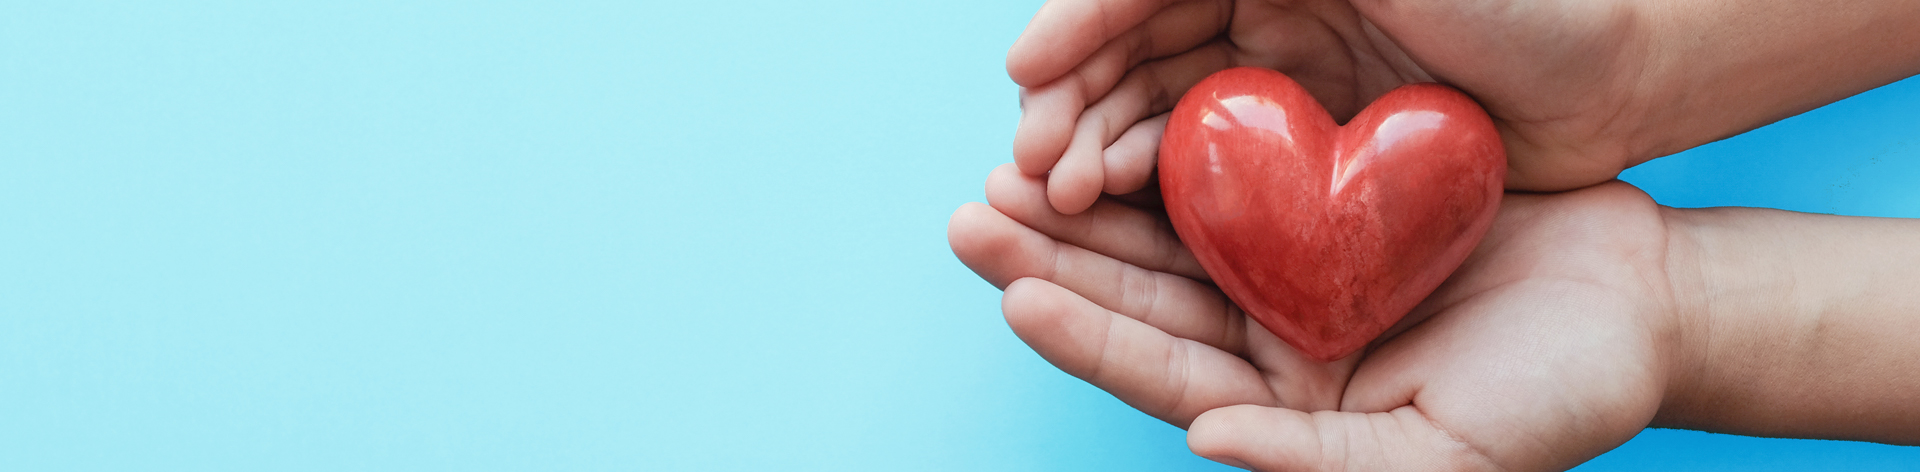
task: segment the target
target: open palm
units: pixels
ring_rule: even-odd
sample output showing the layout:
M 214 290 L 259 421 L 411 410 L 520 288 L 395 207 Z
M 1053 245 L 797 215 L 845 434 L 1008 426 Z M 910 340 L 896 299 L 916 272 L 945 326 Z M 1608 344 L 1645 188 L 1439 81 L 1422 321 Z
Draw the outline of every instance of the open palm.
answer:
M 1661 401 L 1674 321 L 1664 263 L 1666 238 L 1654 203 L 1629 185 L 1614 183 L 1558 195 L 1509 195 L 1487 237 L 1457 273 L 1388 335 L 1362 353 L 1330 364 L 1313 363 L 1246 318 L 1212 286 L 1156 208 L 1104 198 L 1079 215 L 1062 215 L 1046 203 L 1045 183 L 1007 166 L 989 177 L 989 205 L 970 204 L 957 211 L 949 230 L 955 253 L 986 280 L 1007 289 L 1002 308 L 1015 332 L 1047 360 L 1149 414 L 1191 430 L 1188 442 L 1196 453 L 1234 465 L 1274 470 L 1558 470 L 1573 466 L 1629 439 L 1651 421 Z
M 1023 88 L 1023 118 L 1015 139 L 1015 160 L 1028 175 L 1049 174 L 1048 201 L 1063 213 L 1076 213 L 1090 206 L 1100 193 L 1123 194 L 1143 189 L 1164 122 L 1164 115 L 1187 89 L 1208 74 L 1240 65 L 1276 69 L 1296 79 L 1342 122 L 1391 89 L 1408 83 L 1439 81 L 1462 89 L 1485 105 L 1503 134 L 1510 153 L 1509 189 L 1564 190 L 1606 181 L 1628 166 L 1648 159 L 1643 127 L 1654 126 L 1642 118 L 1651 108 L 1644 96 L 1651 67 L 1646 61 L 1644 22 L 1618 2 L 1521 2 L 1513 0 L 1470 0 L 1443 2 L 1396 2 L 1372 0 L 1052 0 L 1044 6 L 1009 53 L 1008 72 Z

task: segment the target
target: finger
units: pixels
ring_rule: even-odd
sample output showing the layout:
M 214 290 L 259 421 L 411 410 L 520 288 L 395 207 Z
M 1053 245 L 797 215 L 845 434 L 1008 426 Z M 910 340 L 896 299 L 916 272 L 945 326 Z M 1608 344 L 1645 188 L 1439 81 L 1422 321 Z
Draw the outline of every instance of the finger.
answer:
M 1235 405 L 1209 411 L 1197 417 L 1189 427 L 1187 441 L 1191 452 L 1208 459 L 1243 469 L 1301 471 L 1329 470 L 1321 452 L 1321 440 L 1311 415 L 1299 411 L 1250 405 Z
M 1116 43 L 1128 45 L 1127 50 L 1144 53 L 1142 59 L 1161 56 L 1189 48 L 1214 36 L 1224 29 L 1230 19 L 1231 2 L 1227 0 L 1053 0 L 1042 6 L 1026 29 L 1009 50 L 1007 64 L 1009 76 L 1017 83 L 1029 87 L 1051 82 L 1084 63 L 1102 49 Z
M 1225 27 L 1231 4 L 1222 1 L 1207 0 L 1180 3 L 1160 11 L 1146 21 L 1108 42 L 1083 60 L 1076 56 L 1070 70 L 1061 76 L 1034 82 L 1022 82 L 1022 117 L 1014 138 L 1014 154 L 1023 171 L 1033 175 L 1040 175 L 1052 169 L 1069 142 L 1078 116 L 1088 103 L 1105 95 L 1124 77 L 1127 71 L 1145 61 L 1168 56 L 1191 49 L 1207 41 Z
M 1188 445 L 1195 454 L 1233 466 L 1268 471 L 1366 471 L 1501 470 L 1497 465 L 1436 427 L 1416 408 L 1406 407 L 1383 413 L 1317 412 L 1311 414 L 1293 410 L 1247 405 L 1236 405 L 1206 412 L 1193 421 L 1188 434 Z
M 1106 309 L 1139 320 L 1170 335 L 1194 340 L 1235 355 L 1243 354 L 1247 318 L 1215 288 L 1184 277 L 1146 270 L 1044 236 L 982 205 L 970 204 L 955 215 L 954 252 L 977 274 L 1000 288 L 1025 277 L 1040 278 L 1065 288 Z
M 1239 404 L 1270 404 L 1274 401 L 1257 370 L 1240 358 L 1192 340 L 1175 337 L 1131 318 L 1108 311 L 1066 289 L 1040 279 L 1024 278 L 1009 285 L 1003 299 L 1003 311 L 1014 332 L 1040 355 L 1064 371 L 1109 392 L 1122 401 L 1150 415 L 1184 428 L 1196 415 L 1221 406 Z
M 1005 290 L 1008 284 L 1017 278 L 1010 278 L 1002 274 L 1017 272 L 1003 267 L 1012 264 L 1026 262 L 1006 259 L 1003 255 L 1021 252 L 1020 244 L 1036 245 L 1045 244 L 1031 237 L 1006 237 L 1000 227 L 1008 225 L 1008 218 L 992 208 L 972 201 L 961 206 L 950 218 L 948 233 L 950 247 L 958 259 L 971 270 L 998 289 Z
M 1067 148 L 1054 166 L 1048 182 L 1049 200 L 1058 211 L 1070 214 L 1084 210 L 1099 196 L 1105 184 L 1103 153 L 1125 131 L 1149 116 L 1171 110 L 1181 95 L 1206 76 L 1234 65 L 1231 46 L 1222 41 L 1217 41 L 1173 57 L 1146 63 L 1134 69 L 1111 91 L 1079 116 Z
M 1174 274 L 1198 280 L 1210 280 L 1191 252 L 1182 244 L 1166 219 L 1162 216 L 1122 204 L 1104 201 L 1098 202 L 1087 211 L 1076 215 L 1062 215 L 1047 204 L 1046 185 L 1041 178 L 1024 175 L 1005 165 L 990 173 L 986 190 L 988 202 L 1000 212 L 1024 225 L 1050 237 L 1149 270 Z
M 1090 250 L 1142 268 L 1197 278 L 1205 275 L 1191 255 L 1173 234 L 1164 217 L 1105 200 L 1081 215 L 1060 215 L 1045 204 L 1043 184 L 1004 165 L 988 178 L 987 196 L 999 215 L 1011 218 L 1028 231 L 1037 231 L 1047 238 Z M 1243 312 L 1228 302 L 1232 310 L 1218 317 L 1191 315 L 1213 313 L 1212 308 L 1195 308 L 1167 309 L 1153 312 L 1118 310 L 1185 338 L 1198 340 L 1230 353 L 1246 357 L 1267 372 L 1266 380 L 1279 405 L 1311 411 L 1338 408 L 1341 392 L 1361 353 L 1330 363 L 1316 361 L 1299 352 L 1263 328 L 1251 328 Z M 977 251 L 1003 260 L 1017 250 L 1005 243 L 995 243 Z M 1031 268 L 1025 273 L 1004 272 L 988 278 L 1008 281 L 1037 273 Z M 1137 295 L 1123 294 L 1106 300 L 1147 298 Z M 1127 306 L 1095 299 L 1096 303 L 1112 308 Z M 1126 282 L 1107 281 L 1106 286 L 1130 286 Z M 1178 318 L 1158 314 L 1188 313 Z M 968 236 L 972 239 L 989 240 L 983 236 Z M 1143 290 L 1165 292 L 1163 287 Z M 1218 292 L 1209 287 L 1208 296 Z M 957 253 L 962 243 L 955 242 Z
M 1277 406 L 1304 412 L 1313 412 L 1339 409 L 1350 384 L 1349 380 L 1363 354 L 1358 353 L 1332 362 L 1317 361 L 1291 346 L 1263 326 L 1248 329 L 1245 339 L 1247 359 L 1267 374 L 1267 384 L 1274 393 Z
M 1169 114 L 1163 113 L 1132 126 L 1104 151 L 1103 158 L 1105 183 L 1103 189 L 1105 193 L 1118 195 L 1131 193 L 1144 189 L 1150 181 L 1157 166 L 1157 154 Z
M 1052 169 L 1069 143 L 1078 115 L 1085 109 L 1086 97 L 1079 85 L 1056 82 L 1040 88 L 1021 89 L 1022 114 L 1013 141 L 1013 154 L 1015 162 L 1022 171 L 1030 175 L 1043 175 Z
M 1110 195 L 1102 199 L 1145 210 L 1156 215 L 1165 215 L 1165 203 L 1158 184 L 1150 177 L 1145 187 L 1139 190 L 1129 193 Z

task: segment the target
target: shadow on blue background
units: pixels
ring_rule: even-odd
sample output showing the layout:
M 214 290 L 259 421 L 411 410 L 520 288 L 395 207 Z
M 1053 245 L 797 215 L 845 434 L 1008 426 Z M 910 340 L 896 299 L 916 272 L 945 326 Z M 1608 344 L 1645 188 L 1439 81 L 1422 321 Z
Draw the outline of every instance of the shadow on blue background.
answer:
M 1186 451 L 1181 433 L 1048 366 L 1010 334 L 998 314 L 998 293 L 955 261 L 944 243 L 946 217 L 962 202 L 980 200 L 985 173 L 1005 160 L 1017 109 L 1001 57 L 1039 2 L 844 2 L 827 6 L 781 2 L 226 2 L 16 2 L 0 5 L 0 364 L 0 470 L 1221 470 Z M 1858 215 L 1920 217 L 1919 81 L 1909 80 L 1748 134 L 1635 169 L 1625 176 L 1671 206 L 1741 205 Z M 1916 449 L 1856 443 L 1759 439 L 1654 430 L 1580 470 L 1909 470 L 1920 462 Z

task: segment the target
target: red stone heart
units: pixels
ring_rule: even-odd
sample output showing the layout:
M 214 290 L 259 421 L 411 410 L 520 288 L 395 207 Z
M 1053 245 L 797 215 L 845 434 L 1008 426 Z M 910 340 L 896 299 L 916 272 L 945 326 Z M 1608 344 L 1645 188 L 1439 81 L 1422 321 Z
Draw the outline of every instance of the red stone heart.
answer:
M 1321 105 L 1295 82 L 1277 71 L 1239 67 L 1213 74 L 1188 91 L 1173 111 L 1160 148 L 1159 169 L 1164 200 L 1174 228 L 1218 286 L 1253 319 L 1309 357 L 1324 362 L 1350 356 L 1391 327 L 1434 290 L 1461 264 L 1490 226 L 1502 194 L 1505 155 L 1500 136 L 1486 113 L 1470 97 L 1438 83 L 1406 85 L 1383 95 L 1345 126 L 1337 125 Z

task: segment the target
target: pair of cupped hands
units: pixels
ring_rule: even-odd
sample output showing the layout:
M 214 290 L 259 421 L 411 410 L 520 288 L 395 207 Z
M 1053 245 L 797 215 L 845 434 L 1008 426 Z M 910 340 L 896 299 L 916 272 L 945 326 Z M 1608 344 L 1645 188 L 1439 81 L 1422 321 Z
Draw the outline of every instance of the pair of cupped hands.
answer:
M 1008 73 L 1022 88 L 1023 116 L 1014 139 L 1014 163 L 993 170 L 986 183 L 987 204 L 967 203 L 952 217 L 948 236 L 956 256 L 987 281 L 1004 290 L 1003 313 L 1016 334 L 1049 362 L 1152 416 L 1189 430 L 1188 444 L 1199 455 L 1234 466 L 1264 470 L 1561 470 L 1615 448 L 1658 420 L 1671 372 L 1676 311 L 1660 207 L 1637 188 L 1612 180 L 1624 168 L 1722 135 L 1648 138 L 1656 105 L 1645 89 L 1652 64 L 1632 16 L 1606 2 L 1521 2 L 1051 0 L 1008 53 Z M 1403 84 L 1438 81 L 1458 87 L 1483 103 L 1502 133 L 1509 157 L 1508 194 L 1484 240 L 1451 278 L 1396 326 L 1362 352 L 1331 363 L 1312 362 L 1247 317 L 1224 296 L 1173 232 L 1153 187 L 1155 157 L 1166 114 L 1186 89 L 1211 73 L 1235 66 L 1258 66 L 1286 72 L 1344 122 L 1373 99 Z

